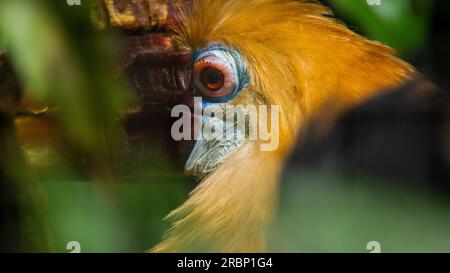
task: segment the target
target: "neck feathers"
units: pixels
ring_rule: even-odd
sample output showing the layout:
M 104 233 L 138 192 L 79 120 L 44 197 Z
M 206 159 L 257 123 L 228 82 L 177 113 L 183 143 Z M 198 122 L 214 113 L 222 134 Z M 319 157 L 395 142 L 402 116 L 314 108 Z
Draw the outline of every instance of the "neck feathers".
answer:
M 277 194 L 277 183 L 282 165 L 282 159 L 270 153 L 260 153 L 258 142 L 250 142 L 245 144 L 214 172 L 205 178 L 191 194 L 186 202 L 166 217 L 174 222 L 171 228 L 168 232 L 164 241 L 155 247 L 152 251 L 157 252 L 202 251 L 237 252 L 258 252 L 266 250 L 266 229 L 272 218 Z

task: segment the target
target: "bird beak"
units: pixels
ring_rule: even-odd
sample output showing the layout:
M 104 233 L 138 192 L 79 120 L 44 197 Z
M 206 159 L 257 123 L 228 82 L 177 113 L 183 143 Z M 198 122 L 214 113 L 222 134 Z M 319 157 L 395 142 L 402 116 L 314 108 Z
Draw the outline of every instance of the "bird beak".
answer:
M 124 37 L 122 42 L 123 56 L 119 66 L 120 73 L 132 87 L 138 99 L 138 104 L 144 107 L 161 106 L 170 108 L 177 104 L 187 103 L 192 92 L 191 85 L 191 63 L 192 57 L 190 53 L 176 51 L 173 46 L 172 41 L 172 36 L 167 34 L 151 33 L 145 35 Z
M 182 170 L 192 148 L 193 143 L 186 141 L 177 142 L 173 140 L 170 130 L 174 120 L 171 116 L 171 109 L 178 104 L 189 105 L 193 92 L 191 85 L 191 67 L 192 57 L 190 53 L 177 51 L 173 44 L 173 35 L 168 29 L 169 22 L 176 22 L 179 12 L 188 10 L 189 0 L 160 1 L 153 3 L 150 12 L 152 16 L 148 17 L 141 14 L 148 14 L 140 11 L 148 11 L 140 1 L 126 2 L 126 8 L 116 1 L 109 0 L 104 2 L 109 15 L 107 21 L 100 24 L 108 29 L 111 20 L 119 24 L 122 19 L 126 18 L 120 26 L 128 30 L 120 33 L 120 39 L 121 57 L 118 63 L 118 75 L 127 82 L 136 99 L 134 105 L 125 114 L 125 130 L 131 153 L 141 154 L 141 147 L 160 147 Z M 130 11 L 136 20 L 131 26 L 128 20 Z
M 171 126 L 175 120 L 171 116 L 171 110 L 175 105 L 182 104 L 190 106 L 193 92 L 191 85 L 191 67 L 192 57 L 190 53 L 176 51 L 172 44 L 172 38 L 171 34 L 148 33 L 143 35 L 126 36 L 122 38 L 122 57 L 119 63 L 119 75 L 131 86 L 131 90 L 137 99 L 135 105 L 125 113 L 125 125 L 128 142 L 136 142 L 132 146 L 140 147 L 144 145 L 140 142 L 152 142 L 152 146 L 164 147 L 168 156 L 176 164 L 175 168 L 182 174 L 185 164 L 194 144 L 190 141 L 174 141 L 171 135 Z

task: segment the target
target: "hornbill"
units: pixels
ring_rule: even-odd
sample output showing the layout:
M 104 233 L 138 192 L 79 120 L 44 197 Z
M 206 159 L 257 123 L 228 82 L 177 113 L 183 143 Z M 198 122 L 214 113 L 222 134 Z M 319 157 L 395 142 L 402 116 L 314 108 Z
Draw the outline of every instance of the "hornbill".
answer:
M 286 159 L 293 149 L 299 136 L 314 122 L 319 128 L 319 134 L 326 132 L 335 119 L 346 110 L 369 100 L 380 93 L 400 87 L 410 81 L 420 81 L 421 76 L 413 67 L 396 56 L 391 48 L 358 35 L 334 19 L 331 10 L 316 2 L 304 0 L 193 0 L 189 12 L 183 13 L 172 23 L 177 50 L 192 53 L 192 95 L 202 97 L 204 109 L 234 105 L 280 105 L 279 128 L 279 147 L 274 151 L 260 151 L 260 140 L 236 142 L 215 140 L 197 141 L 186 165 L 186 171 L 199 178 L 200 182 L 186 202 L 167 216 L 173 223 L 162 242 L 153 248 L 153 252 L 181 251 L 200 246 L 206 246 L 213 251 L 254 252 L 267 250 L 266 231 L 272 220 L 274 213 L 280 176 Z M 217 123 L 217 119 L 212 118 L 206 122 Z

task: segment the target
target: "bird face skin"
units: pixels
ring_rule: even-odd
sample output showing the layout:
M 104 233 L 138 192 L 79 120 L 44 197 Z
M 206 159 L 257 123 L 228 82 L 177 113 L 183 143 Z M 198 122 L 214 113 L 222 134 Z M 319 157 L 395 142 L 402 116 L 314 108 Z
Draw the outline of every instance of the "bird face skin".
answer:
M 209 113 L 215 112 L 215 116 L 201 115 L 194 117 L 201 119 L 202 125 L 208 128 L 224 128 L 224 130 L 219 132 L 213 132 L 206 136 L 203 131 L 201 138 L 197 140 L 195 145 L 187 161 L 185 169 L 186 173 L 195 176 L 200 180 L 212 172 L 243 144 L 246 133 L 245 128 L 236 125 L 235 119 L 225 118 L 225 113 L 228 104 L 234 100 L 248 85 L 249 79 L 241 54 L 235 50 L 218 44 L 212 44 L 203 49 L 197 51 L 193 59 L 193 76 L 194 96 L 202 98 L 196 101 L 196 107 L 200 107 L 204 112 Z M 239 117 L 247 117 L 246 108 L 235 108 L 241 113 L 235 113 Z M 218 134 L 226 134 L 233 133 L 235 137 L 231 138 L 226 138 Z
M 229 143 L 198 140 L 185 169 L 201 181 L 186 202 L 166 217 L 174 223 L 162 242 L 151 250 L 155 252 L 172 252 L 192 250 L 193 246 L 207 246 L 205 250 L 223 252 L 259 252 L 267 250 L 266 244 L 267 232 L 273 217 L 276 205 L 279 178 L 285 159 L 297 141 L 298 135 L 308 128 L 308 124 L 314 121 L 328 128 L 340 114 L 386 90 L 394 88 L 417 76 L 414 68 L 395 56 L 392 49 L 377 42 L 370 41 L 354 33 L 334 19 L 330 10 L 314 1 L 304 0 L 193 0 L 189 14 L 181 15 L 172 28 L 176 35 L 175 41 L 179 50 L 194 53 L 193 66 L 194 95 L 201 96 L 205 108 L 233 105 L 277 105 L 280 109 L 279 125 L 280 129 L 280 143 L 276 151 L 261 151 L 258 140 Z M 209 123 L 218 123 L 219 119 L 208 119 Z M 219 147 L 228 147 L 224 151 Z

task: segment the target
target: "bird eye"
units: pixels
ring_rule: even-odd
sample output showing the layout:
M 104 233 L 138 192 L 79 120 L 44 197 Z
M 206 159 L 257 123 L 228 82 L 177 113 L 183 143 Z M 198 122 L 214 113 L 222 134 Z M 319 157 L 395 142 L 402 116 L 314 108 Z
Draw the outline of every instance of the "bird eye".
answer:
M 200 80 L 203 86 L 209 91 L 214 92 L 220 90 L 224 85 L 225 76 L 224 75 L 221 71 L 211 66 L 209 67 L 204 67 L 200 72 Z
M 231 69 L 228 65 L 218 58 L 214 56 L 207 56 L 202 59 L 198 61 L 194 64 L 194 83 L 198 91 L 206 98 L 217 99 L 231 95 L 235 91 L 236 87 L 236 81 Z
M 195 88 L 194 93 L 202 96 L 206 101 L 214 103 L 222 103 L 227 102 L 232 99 L 248 85 L 250 81 L 241 54 L 236 50 L 232 48 L 218 44 L 211 44 L 206 48 L 197 51 L 194 58 L 193 75 L 193 83 Z

